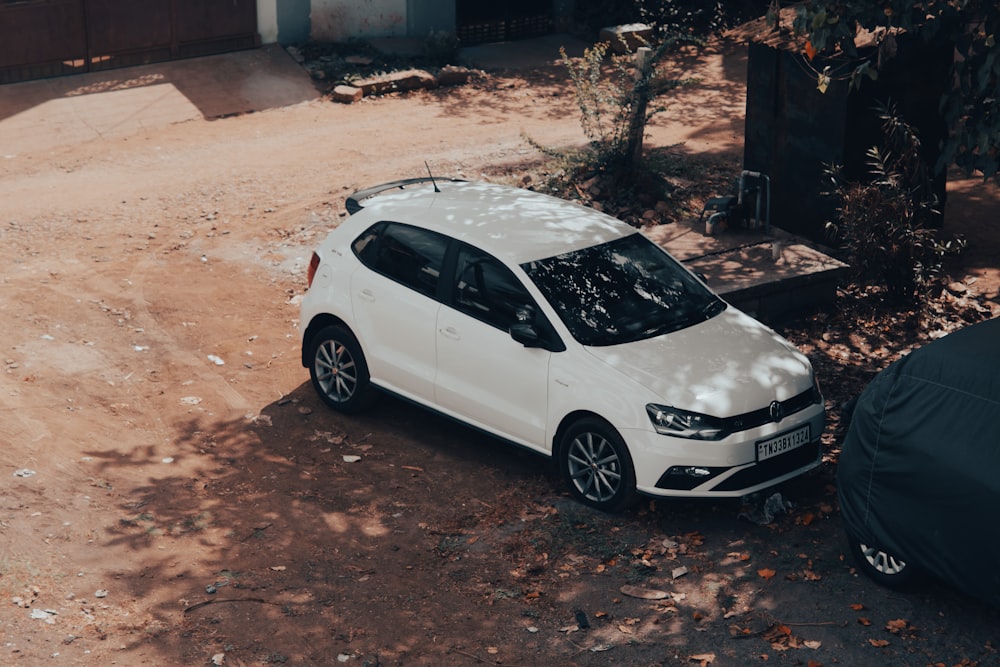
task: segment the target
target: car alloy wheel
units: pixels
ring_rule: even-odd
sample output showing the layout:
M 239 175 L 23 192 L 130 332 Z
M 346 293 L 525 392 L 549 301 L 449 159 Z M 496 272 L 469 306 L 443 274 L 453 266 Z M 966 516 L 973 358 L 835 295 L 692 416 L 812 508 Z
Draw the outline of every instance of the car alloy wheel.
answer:
M 849 546 L 855 561 L 861 570 L 871 579 L 880 584 L 889 588 L 898 589 L 906 588 L 913 582 L 916 572 L 913 566 L 907 564 L 905 560 L 880 548 L 872 546 L 849 535 Z
M 372 394 L 367 366 L 357 340 L 347 329 L 339 326 L 326 326 L 313 337 L 312 354 L 313 363 L 310 368 L 311 379 L 318 394 L 328 405 L 342 412 L 355 412 L 367 406 Z
M 636 496 L 633 464 L 623 440 L 611 426 L 598 419 L 588 418 L 578 422 L 567 431 L 560 452 L 562 473 L 572 493 L 581 501 L 593 507 L 606 511 L 616 511 L 626 508 L 634 502 Z

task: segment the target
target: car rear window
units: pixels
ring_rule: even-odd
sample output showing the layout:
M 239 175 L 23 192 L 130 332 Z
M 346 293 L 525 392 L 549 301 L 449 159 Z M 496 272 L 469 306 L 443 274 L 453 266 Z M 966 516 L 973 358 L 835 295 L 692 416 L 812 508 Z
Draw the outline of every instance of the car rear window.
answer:
M 428 296 L 435 297 L 444 257 L 448 244 L 447 237 L 427 230 L 392 222 L 380 222 L 370 228 L 356 239 L 352 246 L 353 251 L 364 264 L 375 271 Z

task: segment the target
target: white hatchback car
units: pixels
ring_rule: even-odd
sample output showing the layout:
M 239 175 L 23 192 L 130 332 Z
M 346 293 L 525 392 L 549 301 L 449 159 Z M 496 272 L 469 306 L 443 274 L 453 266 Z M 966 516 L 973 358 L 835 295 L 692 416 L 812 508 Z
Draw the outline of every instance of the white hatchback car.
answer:
M 302 360 L 321 399 L 336 410 L 353 413 L 367 406 L 378 388 L 555 459 L 574 497 L 587 504 L 610 512 L 631 505 L 638 493 L 656 496 L 738 497 L 780 483 L 819 465 L 825 406 L 810 362 L 782 337 L 720 299 L 678 261 L 631 226 L 592 209 L 536 192 L 490 184 L 422 178 L 395 182 L 357 192 L 346 201 L 351 216 L 329 234 L 313 254 L 308 273 L 309 289 L 301 304 Z

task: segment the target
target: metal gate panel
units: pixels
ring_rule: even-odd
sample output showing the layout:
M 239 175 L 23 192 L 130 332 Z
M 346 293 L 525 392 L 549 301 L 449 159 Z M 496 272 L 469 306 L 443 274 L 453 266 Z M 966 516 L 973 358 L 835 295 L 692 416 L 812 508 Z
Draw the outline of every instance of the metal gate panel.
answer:
M 492 42 L 507 41 L 548 34 L 553 31 L 553 0 L 546 0 L 540 3 L 536 0 L 502 0 L 498 2 L 485 3 L 480 0 L 456 0 L 456 33 L 463 46 Z
M 0 2 L 0 83 L 72 73 L 85 66 L 86 52 L 86 38 L 80 27 L 83 23 L 83 0 L 20 0 L 15 2 L 6 1 Z
M 98 59 L 105 56 L 170 46 L 172 31 L 171 10 L 172 0 L 145 0 L 138 2 L 127 0 L 85 0 L 86 10 L 86 28 L 90 54 Z
M 256 0 L 176 0 L 176 37 L 180 56 L 185 57 L 243 49 L 259 46 L 259 36 L 257 32 L 257 15 Z
M 257 29 L 256 0 L 0 0 L 0 84 L 79 72 L 93 71 L 252 48 L 261 45 Z

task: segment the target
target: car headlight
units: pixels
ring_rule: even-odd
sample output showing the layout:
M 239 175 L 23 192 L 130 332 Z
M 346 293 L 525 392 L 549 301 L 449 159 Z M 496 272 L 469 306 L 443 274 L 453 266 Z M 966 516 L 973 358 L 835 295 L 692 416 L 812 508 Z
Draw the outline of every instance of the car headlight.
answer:
M 726 437 L 730 432 L 724 420 L 719 418 L 666 406 L 651 404 L 647 404 L 646 409 L 653 426 L 656 431 L 661 434 L 699 440 L 719 440 Z

